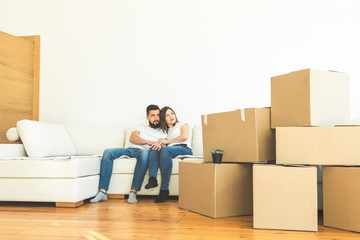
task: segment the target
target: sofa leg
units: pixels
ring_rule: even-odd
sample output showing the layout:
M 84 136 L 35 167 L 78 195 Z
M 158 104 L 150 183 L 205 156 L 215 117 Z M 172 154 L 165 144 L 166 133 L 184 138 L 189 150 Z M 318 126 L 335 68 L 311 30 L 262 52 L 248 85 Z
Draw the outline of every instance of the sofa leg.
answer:
M 81 201 L 73 203 L 71 202 L 56 202 L 56 207 L 69 208 L 75 208 L 80 206 L 84 204 L 84 201 Z
M 111 199 L 125 199 L 125 194 L 108 194 L 108 198 Z

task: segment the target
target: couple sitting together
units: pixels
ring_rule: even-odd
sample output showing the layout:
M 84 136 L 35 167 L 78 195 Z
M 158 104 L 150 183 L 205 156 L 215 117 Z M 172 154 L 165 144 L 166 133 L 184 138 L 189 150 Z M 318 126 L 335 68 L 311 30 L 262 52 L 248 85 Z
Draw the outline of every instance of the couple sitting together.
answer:
M 158 186 L 157 179 L 158 168 L 160 167 L 161 175 L 161 184 L 159 196 L 155 199 L 155 203 L 161 203 L 165 202 L 169 194 L 169 184 L 172 171 L 172 159 L 180 155 L 192 155 L 190 132 L 190 127 L 187 123 L 179 122 L 173 109 L 166 106 L 161 109 L 156 105 L 149 105 L 146 110 L 147 118 L 149 125 L 139 127 L 130 135 L 130 147 L 125 149 L 119 148 L 106 149 L 103 154 L 100 171 L 99 192 L 94 198 L 89 201 L 93 203 L 107 200 L 107 193 L 113 168 L 113 161 L 122 156 L 134 157 L 137 159 L 131 188 L 128 200 L 129 203 L 137 203 L 137 193 L 141 188 L 147 169 L 149 169 L 149 182 L 145 187 L 146 189 L 153 188 Z

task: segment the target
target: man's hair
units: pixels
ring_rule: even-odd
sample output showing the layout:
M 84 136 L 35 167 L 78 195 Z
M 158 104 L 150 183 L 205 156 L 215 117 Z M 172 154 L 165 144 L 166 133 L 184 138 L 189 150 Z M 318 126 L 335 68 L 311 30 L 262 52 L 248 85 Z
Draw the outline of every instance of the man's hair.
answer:
M 146 115 L 148 116 L 150 112 L 150 111 L 155 110 L 160 110 L 159 106 L 157 105 L 152 104 L 150 105 L 146 108 Z

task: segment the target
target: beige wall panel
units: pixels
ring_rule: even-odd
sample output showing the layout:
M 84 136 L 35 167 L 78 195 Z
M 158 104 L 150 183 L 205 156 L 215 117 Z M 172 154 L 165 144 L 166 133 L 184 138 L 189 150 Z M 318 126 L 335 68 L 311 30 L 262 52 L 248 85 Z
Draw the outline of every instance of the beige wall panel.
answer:
M 6 131 L 11 127 L 16 126 L 16 121 L 23 119 L 31 119 L 38 120 L 39 114 L 39 68 L 40 62 L 39 58 L 40 48 L 40 36 L 19 37 L 13 36 L 0 31 L 0 142 L 6 142 Z

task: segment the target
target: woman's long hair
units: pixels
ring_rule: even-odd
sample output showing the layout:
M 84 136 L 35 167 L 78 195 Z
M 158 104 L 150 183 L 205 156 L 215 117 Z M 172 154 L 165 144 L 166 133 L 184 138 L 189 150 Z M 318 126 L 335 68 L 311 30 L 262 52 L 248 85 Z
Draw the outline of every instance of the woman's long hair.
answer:
M 169 126 L 166 123 L 166 118 L 165 120 L 167 110 L 171 110 L 175 115 L 175 123 L 174 125 L 179 122 L 178 121 L 177 116 L 174 110 L 170 107 L 168 106 L 163 107 L 160 111 L 160 125 L 163 132 L 168 133 Z

